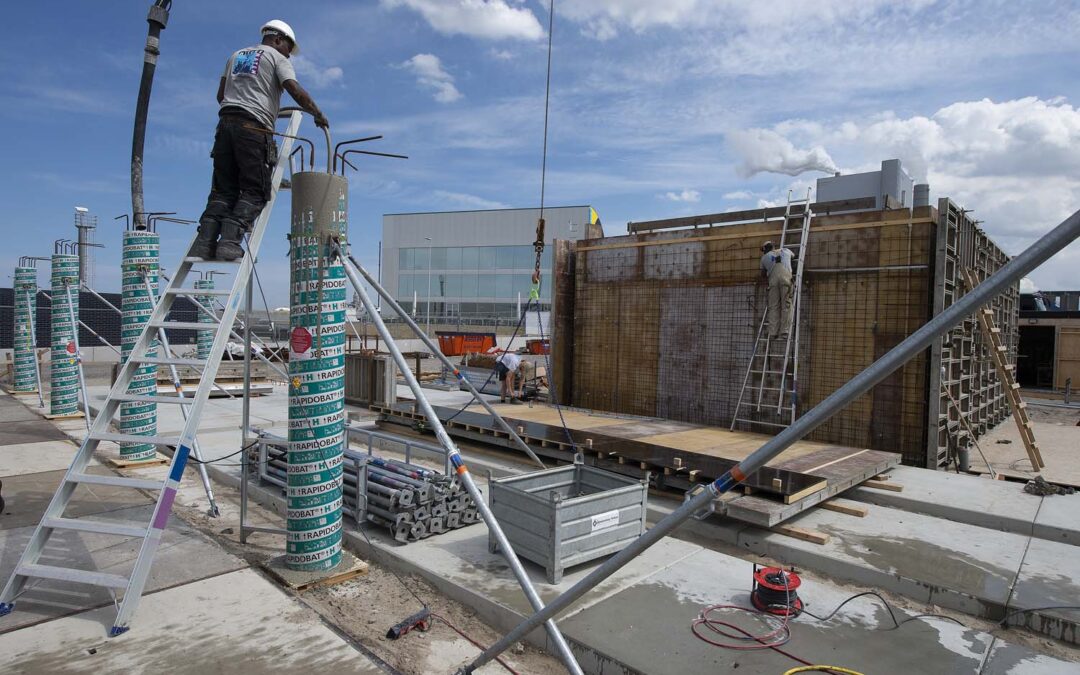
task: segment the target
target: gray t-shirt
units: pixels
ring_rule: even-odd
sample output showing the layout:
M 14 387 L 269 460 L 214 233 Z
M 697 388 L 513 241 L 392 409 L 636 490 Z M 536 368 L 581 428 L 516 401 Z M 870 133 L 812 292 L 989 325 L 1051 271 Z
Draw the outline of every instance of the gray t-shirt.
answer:
M 228 60 L 223 75 L 225 79 L 224 97 L 220 106 L 237 107 L 251 113 L 267 127 L 272 129 L 278 114 L 284 81 L 296 79 L 295 71 L 288 58 L 270 46 L 258 45 L 236 51 Z
M 784 248 L 779 250 L 774 249 L 763 255 L 761 259 L 761 269 L 771 276 L 772 271 L 775 265 L 780 264 L 789 275 L 792 270 L 792 264 L 793 254 L 791 250 Z

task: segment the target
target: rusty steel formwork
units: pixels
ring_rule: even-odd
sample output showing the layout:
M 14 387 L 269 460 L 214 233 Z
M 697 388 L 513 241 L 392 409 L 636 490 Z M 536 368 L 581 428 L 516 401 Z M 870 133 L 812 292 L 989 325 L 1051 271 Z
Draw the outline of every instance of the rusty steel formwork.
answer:
M 630 235 L 570 243 L 556 251 L 553 372 L 559 400 L 573 406 L 726 427 L 730 424 L 766 301 L 766 288 L 759 275 L 760 244 L 779 235 L 780 221 L 765 210 L 723 215 L 724 226 L 666 230 L 657 222 Z M 800 327 L 800 379 L 796 386 L 798 415 L 811 408 L 959 297 L 959 270 L 971 266 L 981 280 L 1001 266 L 1008 257 L 954 203 L 943 199 L 938 207 L 833 213 L 813 218 L 808 241 Z M 937 346 L 920 355 L 815 430 L 810 439 L 900 453 L 907 465 L 942 466 L 950 459 L 950 447 L 968 442 L 959 432 L 959 413 L 966 415 L 979 435 L 1008 415 L 1003 393 L 972 317 Z M 994 301 L 995 314 L 1011 356 L 1015 360 L 1017 295 L 1015 288 Z M 749 430 L 775 434 L 775 414 L 765 406 Z M 945 383 L 962 404 L 959 412 L 943 403 L 941 368 L 946 367 Z

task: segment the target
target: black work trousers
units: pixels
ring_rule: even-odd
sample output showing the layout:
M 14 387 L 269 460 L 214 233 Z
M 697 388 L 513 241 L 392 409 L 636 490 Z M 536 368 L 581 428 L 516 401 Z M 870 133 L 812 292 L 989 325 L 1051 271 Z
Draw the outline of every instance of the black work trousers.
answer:
M 213 164 L 212 185 L 203 219 L 211 219 L 220 223 L 226 220 L 234 220 L 245 230 L 250 230 L 254 221 L 270 197 L 270 185 L 273 166 L 275 162 L 276 146 L 271 135 L 255 129 L 264 127 L 253 118 L 243 113 L 223 112 L 219 118 L 212 152 Z

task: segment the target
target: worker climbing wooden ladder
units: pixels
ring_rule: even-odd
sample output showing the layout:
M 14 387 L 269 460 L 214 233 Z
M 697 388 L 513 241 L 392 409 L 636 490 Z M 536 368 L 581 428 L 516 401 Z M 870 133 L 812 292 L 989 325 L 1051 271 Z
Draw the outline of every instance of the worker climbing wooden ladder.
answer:
M 1046 467 L 1034 436 L 1031 422 L 1027 412 L 1027 405 L 1022 399 L 1019 392 L 1020 386 L 1013 375 L 1015 367 L 1007 361 L 1007 347 L 1001 342 L 1001 330 L 995 324 L 993 310 L 988 307 L 981 307 L 977 313 L 977 318 L 987 350 L 1001 380 L 1014 419 L 1018 427 L 1022 441 L 1034 471 L 1038 472 Z M 968 268 L 963 271 L 963 278 L 969 292 L 974 289 L 978 281 L 972 269 Z
M 739 423 L 750 426 L 759 425 L 779 430 L 793 424 L 797 413 L 797 383 L 799 364 L 799 331 L 803 277 L 812 214 L 809 188 L 804 199 L 792 199 L 792 191 L 789 190 L 777 252 L 787 248 L 793 252 L 794 272 L 792 290 L 792 314 L 790 331 L 778 338 L 770 338 L 767 328 L 767 311 L 763 313 L 756 335 L 754 346 L 734 413 L 730 429 L 734 430 Z M 761 415 L 763 410 L 771 415 Z
M 123 591 L 110 637 L 127 631 L 147 581 L 154 555 L 160 543 L 189 455 L 201 462 L 195 440 L 204 407 L 215 384 L 215 377 L 245 292 L 280 186 L 302 115 L 296 110 L 291 115 L 271 181 L 271 197 L 254 223 L 244 257 L 224 264 L 236 269 L 230 289 L 211 290 L 184 285 L 194 265 L 204 260 L 186 256 L 158 302 L 113 385 L 106 400 L 29 541 L 0 597 L 0 616 L 11 612 L 18 597 L 35 583 L 45 580 L 77 583 Z M 54 564 L 65 553 L 63 544 L 48 548 L 53 535 L 66 530 L 140 539 L 142 546 L 128 575 Z M 95 485 L 157 492 L 156 503 L 149 522 L 118 522 L 65 513 L 78 486 Z M 87 468 L 101 441 L 149 443 L 174 449 L 168 474 L 163 480 L 88 473 Z M 149 436 L 113 433 L 108 430 L 122 403 L 132 401 L 188 406 L 185 424 L 178 436 Z M 201 380 L 192 398 L 129 395 L 128 391 L 134 374 L 142 364 L 201 367 Z M 174 358 L 166 346 L 165 358 L 148 355 L 155 338 L 165 338 L 165 329 L 204 330 L 213 327 L 214 337 L 207 360 Z M 176 297 L 225 296 L 224 308 L 214 324 L 170 321 L 168 315 Z

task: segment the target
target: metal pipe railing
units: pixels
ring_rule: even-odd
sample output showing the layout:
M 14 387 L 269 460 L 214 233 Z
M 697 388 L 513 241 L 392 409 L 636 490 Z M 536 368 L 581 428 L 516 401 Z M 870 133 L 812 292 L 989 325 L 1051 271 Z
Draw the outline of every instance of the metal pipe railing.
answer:
M 1077 211 L 984 281 L 972 289 L 954 304 L 936 316 L 785 429 L 655 525 L 633 543 L 609 559 L 483 652 L 458 672 L 471 673 L 497 656 L 541 624 L 552 619 L 583 595 L 628 563 L 696 513 L 708 508 L 719 495 L 727 492 L 793 444 L 808 434 L 930 345 L 937 337 L 949 330 L 1080 236 L 1080 211 Z

